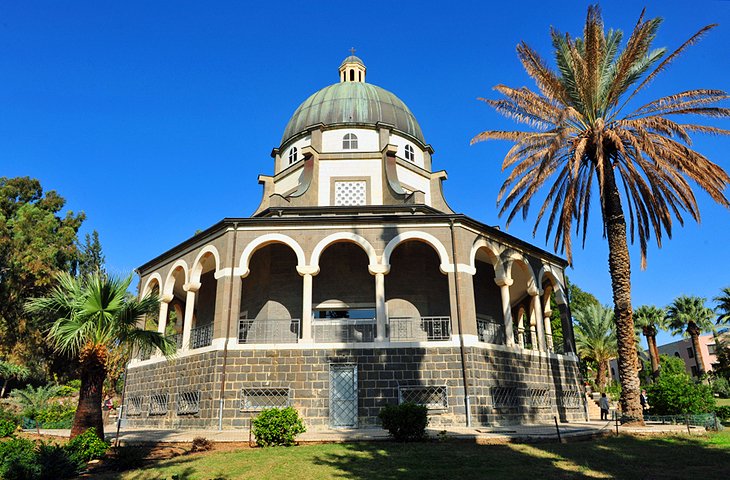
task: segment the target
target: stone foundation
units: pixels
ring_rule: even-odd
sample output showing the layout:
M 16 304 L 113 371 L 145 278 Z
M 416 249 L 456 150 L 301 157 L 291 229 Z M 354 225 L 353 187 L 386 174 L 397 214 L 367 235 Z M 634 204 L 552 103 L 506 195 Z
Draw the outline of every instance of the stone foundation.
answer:
M 230 350 L 228 355 L 222 424 L 225 429 L 248 428 L 250 420 L 259 410 L 250 404 L 261 401 L 257 395 L 274 394 L 297 409 L 310 429 L 330 427 L 330 369 L 332 364 L 349 364 L 357 367 L 357 427 L 378 425 L 377 415 L 383 406 L 399 403 L 399 388 L 432 386 L 437 394 L 441 403 L 429 409 L 430 425 L 466 425 L 460 349 L 450 346 L 424 348 Z M 554 415 L 562 421 L 585 421 L 585 403 L 577 362 L 574 357 L 509 349 L 505 347 L 485 345 L 466 347 L 467 372 L 471 402 L 472 426 L 483 426 L 552 421 Z M 127 425 L 134 427 L 176 428 L 217 428 L 219 420 L 220 387 L 223 358 L 223 351 L 214 351 L 130 368 L 127 381 L 127 404 L 136 403 L 140 411 L 128 410 Z M 242 404 L 243 389 L 254 389 L 247 406 Z M 191 408 L 186 398 L 195 397 L 200 391 L 197 409 Z

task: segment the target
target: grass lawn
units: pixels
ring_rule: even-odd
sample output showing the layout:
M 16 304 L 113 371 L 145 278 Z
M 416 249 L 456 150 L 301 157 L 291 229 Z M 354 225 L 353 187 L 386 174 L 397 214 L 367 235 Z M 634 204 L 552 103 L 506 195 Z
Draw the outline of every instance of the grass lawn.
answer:
M 716 398 L 716 404 L 719 406 L 730 406 L 730 398 L 724 399 L 720 398 Z
M 610 437 L 598 440 L 566 444 L 504 445 L 482 446 L 466 443 L 422 443 L 418 444 L 364 443 L 309 445 L 289 448 L 243 449 L 238 451 L 195 453 L 152 463 L 142 469 L 120 473 L 107 473 L 93 477 L 105 479 L 272 479 L 457 479 L 488 478 L 530 480 L 595 478 L 644 479 L 730 479 L 730 429 L 723 432 L 705 437 Z

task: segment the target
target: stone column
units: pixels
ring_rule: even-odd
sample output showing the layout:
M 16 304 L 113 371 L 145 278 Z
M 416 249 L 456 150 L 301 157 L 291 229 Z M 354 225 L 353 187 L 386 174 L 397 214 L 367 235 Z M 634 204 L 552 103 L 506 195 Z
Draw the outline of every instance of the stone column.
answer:
M 376 335 L 375 340 L 379 342 L 384 342 L 386 339 L 387 320 L 385 294 L 385 284 L 384 277 L 387 272 L 388 274 L 388 268 L 382 265 L 369 265 L 369 271 L 375 278 L 375 294 L 376 316 Z
M 495 282 L 500 288 L 502 307 L 503 317 L 506 339 L 506 345 L 512 347 L 514 346 L 514 329 L 511 308 L 510 287 L 513 283 L 513 279 L 502 277 L 495 278 Z
M 162 334 L 164 335 L 166 328 L 168 317 L 169 304 L 172 300 L 174 296 L 167 294 L 160 296 L 160 305 L 158 317 L 158 333 Z
M 313 320 L 312 304 L 313 276 L 318 273 L 318 267 L 310 267 L 312 266 L 302 267 L 297 266 L 297 271 L 303 277 L 302 317 L 300 326 L 301 330 L 301 343 L 313 343 L 312 318 Z
M 534 317 L 533 317 L 537 332 L 537 339 L 533 338 L 533 342 L 538 344 L 537 350 L 546 351 L 545 340 L 544 324 L 543 320 L 542 309 L 539 292 L 537 289 L 529 289 L 528 293 L 532 298 L 532 308 Z M 533 328 L 532 324 L 530 328 Z
M 189 283 L 184 285 L 184 289 L 187 293 L 186 297 L 183 328 L 182 345 L 181 350 L 184 352 L 189 350 L 189 346 L 191 334 L 193 316 L 195 304 L 196 294 L 202 284 L 199 283 L 193 284 Z
M 545 305 L 543 309 L 543 316 L 545 332 L 546 346 L 546 351 L 553 352 L 554 348 L 551 327 L 551 316 L 552 312 L 550 302 L 550 298 L 548 295 Z

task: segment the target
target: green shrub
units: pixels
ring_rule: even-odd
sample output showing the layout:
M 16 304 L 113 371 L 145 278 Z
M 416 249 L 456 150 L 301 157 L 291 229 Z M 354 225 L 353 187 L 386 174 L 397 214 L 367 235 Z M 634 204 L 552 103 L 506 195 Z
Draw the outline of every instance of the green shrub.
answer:
M 705 413 L 715 411 L 715 401 L 709 385 L 695 383 L 686 373 L 670 375 L 663 371 L 656 382 L 646 387 L 648 399 L 652 414 L 663 415 Z
M 715 407 L 715 410 L 717 417 L 723 420 L 730 421 L 730 406 L 725 405 L 727 406 L 719 406 Z
M 14 421 L 8 420 L 0 419 L 0 438 L 11 436 L 16 430 L 18 425 Z
M 306 429 L 296 410 L 290 407 L 280 409 L 278 408 L 264 409 L 252 422 L 252 430 L 255 437 L 257 445 L 264 447 L 267 446 L 289 446 L 294 445 L 295 438 L 299 433 L 304 433 Z
M 612 381 L 605 387 L 605 393 L 608 395 L 609 399 L 615 401 L 619 399 L 622 391 L 621 384 L 617 381 Z
M 89 462 L 90 460 L 103 457 L 106 452 L 110 447 L 109 443 L 99 438 L 93 428 L 90 428 L 67 443 L 65 447 L 70 455 L 84 462 Z
M 725 378 L 720 376 L 716 376 L 712 383 L 712 391 L 720 397 L 723 398 L 730 398 L 730 382 Z
M 77 406 L 76 402 L 70 401 L 68 402 L 54 403 L 50 404 L 45 408 L 40 410 L 36 413 L 35 420 L 39 423 L 41 428 L 71 428 L 75 414 Z
M 421 440 L 425 437 L 425 429 L 428 423 L 427 407 L 411 403 L 405 403 L 398 405 L 387 406 L 381 410 L 378 416 L 382 423 L 383 428 L 387 430 L 392 437 L 397 441 L 403 442 Z
M 6 441 L 0 442 L 0 478 L 7 480 L 28 480 L 40 478 L 41 468 L 37 458 L 34 442 L 21 438 L 14 438 Z
M 40 467 L 40 473 L 38 478 L 42 480 L 54 480 L 60 478 L 65 479 L 75 477 L 86 467 L 86 463 L 74 456 L 70 454 L 66 448 L 55 444 L 51 444 L 41 443 L 37 449 L 37 462 Z

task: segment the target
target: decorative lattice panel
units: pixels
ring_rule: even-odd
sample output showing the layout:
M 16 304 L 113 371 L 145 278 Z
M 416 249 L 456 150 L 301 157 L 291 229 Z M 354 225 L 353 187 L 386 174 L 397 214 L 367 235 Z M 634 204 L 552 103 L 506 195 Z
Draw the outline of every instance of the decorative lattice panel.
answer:
M 530 407 L 545 408 L 551 407 L 551 400 L 548 389 L 529 389 L 529 397 Z
M 177 393 L 177 401 L 176 403 L 178 415 L 184 415 L 197 414 L 199 411 L 199 407 L 201 395 L 201 391 L 188 391 L 184 392 Z
M 335 206 L 357 206 L 366 204 L 366 192 L 367 186 L 366 181 L 337 181 L 335 184 Z
M 128 398 L 127 405 L 127 415 L 130 416 L 142 415 L 143 397 L 141 396 L 133 396 Z
M 290 390 L 288 387 L 280 388 L 274 388 L 264 387 L 262 388 L 246 388 L 242 389 L 240 410 L 245 411 L 256 411 L 268 408 L 282 408 L 290 406 Z
M 399 386 L 399 403 L 413 403 L 425 406 L 432 409 L 444 409 L 448 407 L 447 394 L 447 388 L 444 384 L 439 386 Z
M 492 406 L 495 408 L 504 408 L 517 407 L 519 404 L 519 400 L 518 389 L 514 387 L 491 387 Z
M 168 411 L 168 404 L 169 398 L 168 394 L 154 394 L 150 396 L 150 404 L 149 415 L 165 415 Z
M 561 401 L 561 405 L 566 408 L 582 408 L 582 401 L 580 392 L 576 390 L 568 390 L 566 391 L 562 391 L 560 397 Z

